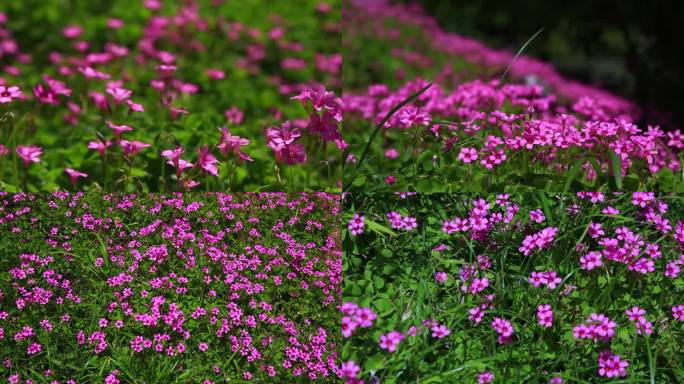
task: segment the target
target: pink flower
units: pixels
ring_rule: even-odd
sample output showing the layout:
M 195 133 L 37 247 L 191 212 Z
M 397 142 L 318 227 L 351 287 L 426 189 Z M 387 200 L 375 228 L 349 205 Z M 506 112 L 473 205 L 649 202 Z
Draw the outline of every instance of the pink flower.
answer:
M 537 308 L 537 317 L 539 324 L 544 327 L 548 328 L 552 326 L 553 318 L 553 313 L 550 305 L 546 304 L 547 305 L 539 305 Z
M 469 314 L 468 319 L 476 323 L 480 323 L 482 320 L 484 315 L 484 311 L 479 307 L 474 307 L 469 310 Z
M 297 128 L 292 126 L 292 122 L 288 121 L 282 123 L 280 127 L 275 126 L 267 129 L 266 133 L 268 140 L 268 145 L 275 151 L 276 151 L 285 146 L 294 143 L 295 140 L 301 136 L 301 131 Z
M 513 334 L 514 330 L 510 321 L 506 320 L 502 318 L 496 317 L 492 323 L 491 325 L 494 330 L 501 335 L 505 336 L 509 336 Z
M 621 376 L 626 376 L 627 372 L 626 368 L 630 365 L 626 360 L 621 360 L 620 356 L 613 354 L 609 350 L 605 350 L 600 352 L 598 357 L 599 371 L 599 376 L 604 376 L 609 378 Z
M 70 25 L 65 27 L 64 27 L 62 31 L 63 36 L 69 39 L 73 39 L 76 38 L 82 34 L 83 30 L 80 26 L 74 25 Z
M 228 128 L 221 128 L 222 134 L 220 142 L 217 146 L 224 156 L 228 158 L 228 153 L 231 152 L 238 155 L 242 160 L 252 161 L 251 157 L 241 151 L 241 147 L 249 145 L 250 141 L 247 139 L 231 134 Z
M 291 165 L 299 163 L 305 163 L 307 159 L 306 151 L 305 150 L 304 145 L 298 143 L 294 143 L 281 146 L 275 153 L 276 159 L 281 162 Z
M 421 125 L 425 126 L 429 125 L 432 119 L 430 115 L 426 112 L 416 107 L 411 106 L 407 106 L 400 111 L 397 115 L 399 122 L 399 128 L 410 128 L 414 126 Z
M 441 339 L 449 335 L 452 332 L 446 326 L 439 324 L 433 324 L 430 329 L 432 330 L 431 336 L 438 339 Z
M 344 378 L 356 378 L 361 369 L 359 365 L 355 362 L 350 360 L 341 364 L 341 377 Z
M 131 112 L 139 112 L 141 113 L 145 111 L 144 108 L 145 107 L 141 104 L 136 103 L 129 99 L 130 100 L 126 100 L 126 103 L 129 107 Z
M 19 87 L 15 86 L 6 87 L 5 85 L 0 85 L 0 104 L 8 103 L 12 101 L 12 99 L 18 99 L 23 96 L 21 91 Z
M 216 165 L 218 161 L 209 151 L 209 147 L 205 145 L 199 149 L 199 158 L 197 164 L 201 169 L 210 174 L 217 177 L 219 176 L 218 169 Z
M 545 219 L 545 217 L 541 209 L 535 209 L 537 210 L 530 211 L 529 216 L 530 216 L 530 220 L 536 223 L 542 223 Z
M 40 157 L 43 152 L 41 148 L 37 146 L 31 145 L 27 146 L 19 145 L 16 149 L 17 154 L 23 161 L 25 167 L 28 167 L 30 162 L 34 162 L 36 163 L 40 162 Z
M 645 334 L 649 335 L 653 333 L 653 324 L 645 318 L 646 311 L 643 309 L 635 306 L 625 311 L 628 317 L 631 321 L 635 322 L 635 326 L 637 334 Z
M 478 156 L 478 155 L 477 151 L 473 148 L 461 148 L 460 153 L 459 151 L 458 159 L 465 163 L 470 163 L 477 160 Z
M 671 308 L 673 317 L 678 320 L 684 322 L 684 304 L 680 304 Z
M 399 157 L 399 153 L 396 149 L 392 148 L 390 148 L 386 150 L 384 154 L 385 156 L 386 157 L 390 159 L 395 159 Z
M 121 103 L 129 99 L 132 94 L 132 91 L 123 88 L 117 87 L 113 88 L 107 88 L 107 93 L 109 93 L 112 97 L 116 103 Z
M 78 67 L 78 71 L 82 73 L 87 79 L 94 79 L 92 78 L 98 79 L 105 80 L 110 78 L 111 76 L 108 74 L 98 71 L 91 67 L 87 66 L 83 67 Z
M 435 274 L 435 278 L 436 282 L 441 283 L 447 282 L 448 276 L 446 272 L 436 272 Z
M 88 174 L 81 172 L 78 171 L 71 168 L 66 168 L 65 171 L 70 177 L 72 185 L 76 185 L 77 181 L 78 178 L 81 177 L 85 178 L 89 175 Z
M 377 318 L 377 314 L 369 308 L 358 308 L 354 314 L 354 319 L 359 325 L 359 326 L 367 328 L 373 326 L 373 321 Z
M 403 334 L 397 331 L 391 331 L 390 333 L 384 334 L 380 336 L 380 348 L 388 350 L 390 352 L 394 352 L 399 343 L 403 340 L 404 336 Z
M 42 351 L 42 345 L 36 342 L 34 342 L 27 347 L 27 351 L 26 349 L 28 355 L 33 355 L 38 353 Z
M 206 352 L 208 350 L 209 346 L 207 343 L 203 342 L 200 342 L 198 348 L 201 352 Z
M 484 278 L 475 278 L 473 279 L 469 290 L 471 294 L 476 294 L 482 291 L 488 287 L 489 285 L 489 281 L 487 277 L 482 277 Z
M 493 373 L 488 371 L 486 371 L 478 374 L 478 384 L 486 384 L 491 383 L 494 379 L 495 377 Z
M 122 28 L 124 24 L 123 20 L 116 18 L 109 18 L 107 21 L 107 27 L 111 29 L 118 29 Z
M 601 236 L 605 235 L 605 233 L 602 228 L 602 225 L 599 223 L 593 223 L 593 222 L 589 224 L 588 232 L 589 234 L 592 238 L 598 238 Z
M 342 319 L 341 332 L 344 338 L 352 337 L 351 336 L 358 325 L 351 317 L 345 316 Z
M 365 218 L 364 216 L 357 213 L 355 213 L 352 218 L 352 219 L 349 220 L 348 227 L 349 232 L 354 236 L 362 234 L 364 231 L 365 222 Z
M 110 129 L 112 129 L 114 133 L 116 140 L 119 141 L 121 140 L 121 134 L 124 132 L 131 131 L 134 129 L 127 125 L 118 125 L 114 124 L 109 121 L 106 121 L 106 123 Z
M 6 147 L 4 145 L 0 144 L 0 156 L 4 156 L 8 154 L 9 154 L 10 150 Z
M 135 141 L 121 140 L 119 144 L 122 146 L 123 152 L 125 156 L 132 156 L 138 154 L 142 149 L 152 146 L 149 144 L 147 144 L 140 141 Z
M 211 79 L 216 80 L 220 80 L 224 78 L 226 74 L 222 71 L 218 69 L 213 68 L 209 68 L 205 70 L 206 75 Z
M 582 257 L 580 259 L 581 268 L 585 270 L 591 270 L 598 267 L 602 266 L 602 256 L 600 252 L 593 251 Z
M 112 142 L 109 140 L 105 140 L 104 142 L 100 141 L 90 141 L 87 148 L 92 150 L 96 150 L 99 152 L 100 156 L 104 157 L 107 146 L 108 147 L 112 145 Z
M 584 339 L 586 338 L 596 340 L 608 340 L 614 336 L 617 324 L 604 315 L 596 313 L 592 313 L 585 323 L 574 327 L 573 330 L 573 334 L 576 339 Z
M 230 124 L 241 124 L 243 120 L 244 116 L 244 114 L 241 110 L 236 107 L 231 107 L 231 108 L 225 111 L 224 114 Z

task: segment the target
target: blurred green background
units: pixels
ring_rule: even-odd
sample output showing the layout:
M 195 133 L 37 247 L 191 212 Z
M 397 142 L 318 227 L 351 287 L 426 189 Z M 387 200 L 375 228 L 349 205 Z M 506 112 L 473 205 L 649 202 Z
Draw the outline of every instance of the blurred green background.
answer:
M 637 102 L 643 109 L 642 123 L 660 124 L 667 130 L 684 127 L 684 32 L 680 29 L 684 23 L 684 2 L 677 0 L 655 0 L 629 1 L 605 0 L 596 1 L 580 0 L 418 0 L 419 4 L 447 30 L 478 39 L 495 48 L 507 48 L 514 52 L 541 27 L 545 29 L 525 50 L 525 54 L 551 62 L 564 76 L 602 87 Z M 404 0 L 404 4 L 416 2 Z

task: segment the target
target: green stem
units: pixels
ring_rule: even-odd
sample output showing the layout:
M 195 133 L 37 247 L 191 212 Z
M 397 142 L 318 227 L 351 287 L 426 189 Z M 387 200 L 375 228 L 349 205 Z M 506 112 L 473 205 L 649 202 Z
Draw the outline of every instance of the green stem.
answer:
M 361 167 L 368 153 L 372 142 L 388 120 L 397 112 L 406 105 L 414 100 L 430 88 L 434 84 L 430 83 L 419 91 L 413 94 L 392 108 L 382 120 L 375 128 L 365 146 L 361 156 L 352 174 L 343 189 L 346 190 L 350 186 Z

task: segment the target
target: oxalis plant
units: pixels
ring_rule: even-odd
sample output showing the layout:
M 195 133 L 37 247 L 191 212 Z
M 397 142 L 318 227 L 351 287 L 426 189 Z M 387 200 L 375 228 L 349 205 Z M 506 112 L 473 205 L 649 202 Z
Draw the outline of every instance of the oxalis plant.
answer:
M 539 190 L 558 192 L 598 190 L 640 190 L 681 191 L 683 135 L 676 127 L 663 127 L 641 122 L 639 108 L 633 103 L 595 87 L 577 83 L 563 77 L 549 64 L 525 56 L 523 52 L 542 32 L 542 28 L 522 44 L 517 53 L 493 49 L 478 41 L 444 31 L 431 18 L 415 7 L 391 3 L 352 2 L 348 10 L 343 41 L 345 92 L 342 97 L 345 108 L 345 129 L 349 143 L 344 178 L 348 191 L 487 192 L 521 192 Z
M 344 262 L 344 284 L 341 331 L 345 341 L 341 349 L 342 375 L 347 383 L 572 383 L 617 382 L 676 383 L 684 376 L 682 340 L 684 333 L 684 221 L 684 202 L 680 197 L 643 192 L 628 194 L 604 194 L 596 191 L 574 194 L 426 194 L 406 193 L 348 194 L 345 201 Z
M 341 291 L 340 196 L 326 193 L 305 194 L 265 193 L 243 194 L 210 193 L 162 194 L 113 194 L 57 192 L 49 194 L 0 194 L 0 375 L 6 383 L 206 383 L 333 383 L 338 381 L 339 310 Z
M 340 1 L 298 0 L 291 4 L 278 3 L 265 8 L 263 1 L 223 2 L 200 0 L 169 4 L 157 1 L 126 0 L 106 5 L 89 2 L 63 7 L 55 3 L 25 1 L 0 4 L 1 58 L 4 70 L 0 82 L 0 191 L 90 190 L 102 192 L 168 192 L 200 189 L 208 191 L 305 190 L 339 190 L 341 180 L 342 150 L 347 146 L 340 133 L 342 117 L 341 104 L 336 94 L 341 90 L 339 40 Z

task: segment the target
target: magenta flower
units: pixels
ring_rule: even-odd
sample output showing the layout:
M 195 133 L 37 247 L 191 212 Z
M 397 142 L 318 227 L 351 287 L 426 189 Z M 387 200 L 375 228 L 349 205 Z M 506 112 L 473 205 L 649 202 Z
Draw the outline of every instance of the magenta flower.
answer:
M 83 66 L 85 67 L 78 67 L 78 71 L 82 73 L 87 79 L 96 79 L 105 80 L 110 78 L 111 76 L 108 74 L 98 71 L 93 68 L 88 66 Z
M 478 159 L 478 155 L 477 151 L 473 148 L 461 148 L 460 153 L 459 151 L 458 159 L 465 163 L 470 163 L 475 161 Z
M 220 142 L 217 146 L 224 156 L 228 158 L 228 153 L 231 152 L 238 155 L 242 160 L 251 161 L 253 160 L 245 153 L 241 151 L 241 147 L 249 145 L 250 141 L 247 139 L 231 134 L 228 128 L 221 128 L 222 134 Z
M 75 25 L 70 25 L 65 27 L 64 27 L 62 31 L 63 36 L 69 39 L 73 39 L 78 37 L 82 34 L 83 30 L 81 26 Z
M 109 93 L 117 104 L 124 102 L 128 99 L 129 99 L 132 94 L 132 92 L 133 91 L 118 87 L 113 87 L 115 88 L 107 88 L 107 93 Z
M 671 308 L 673 317 L 678 320 L 684 322 L 684 304 L 680 304 Z
M 435 273 L 435 281 L 438 283 L 444 283 L 448 280 L 448 276 L 446 272 L 445 272 L 440 271 Z
M 27 351 L 26 349 L 28 355 L 33 355 L 38 353 L 42 351 L 42 346 L 40 343 L 34 342 L 27 347 Z
M 315 111 L 319 112 L 324 109 L 333 111 L 337 119 L 338 113 L 340 113 L 340 101 L 336 97 L 334 92 L 328 92 L 322 87 L 317 87 L 315 88 L 307 89 L 298 95 L 292 98 L 301 101 L 306 108 L 307 104 L 307 100 L 310 101 Z M 342 119 L 338 119 L 339 122 Z
M 537 210 L 530 211 L 529 216 L 530 214 L 530 220 L 533 222 L 538 223 L 542 223 L 545 219 L 545 217 L 541 209 L 535 209 Z
M 99 152 L 100 156 L 104 157 L 107 146 L 108 147 L 112 145 L 112 142 L 109 140 L 105 140 L 104 142 L 100 141 L 90 141 L 87 148 L 92 150 L 96 150 Z
M 131 131 L 134 129 L 127 125 L 118 125 L 114 124 L 109 121 L 106 121 L 106 123 L 110 129 L 112 129 L 114 133 L 116 140 L 119 141 L 121 140 L 121 134 L 124 132 Z
M 349 220 L 348 227 L 349 232 L 354 236 L 362 234 L 364 231 L 365 222 L 365 218 L 364 216 L 357 213 L 354 213 L 353 217 Z
M 28 167 L 30 162 L 34 162 L 36 163 L 40 162 L 40 157 L 43 152 L 41 148 L 37 146 L 31 145 L 27 146 L 19 145 L 16 149 L 17 154 L 23 161 L 24 167 Z
M 205 145 L 199 149 L 199 158 L 197 164 L 201 169 L 210 174 L 217 177 L 219 176 L 218 169 L 216 165 L 218 161 L 209 151 L 209 147 Z
M 129 99 L 125 101 L 127 102 L 126 103 L 129 107 L 131 112 L 137 112 L 141 113 L 145 111 L 144 106 L 141 104 L 136 103 Z
M 510 321 L 506 320 L 502 318 L 496 317 L 492 322 L 491 326 L 499 335 L 498 340 L 499 344 L 506 344 L 512 340 L 512 336 L 514 332 L 514 329 Z
M 9 154 L 10 150 L 5 146 L 1 144 L 0 145 L 0 156 L 4 156 L 8 154 Z
M 629 320 L 634 322 L 637 334 L 641 334 L 645 333 L 649 335 L 653 333 L 653 324 L 645 318 L 646 311 L 643 309 L 635 306 L 625 311 L 626 315 L 628 316 Z
M 278 148 L 275 153 L 276 157 L 276 160 L 291 165 L 299 163 L 306 163 L 307 157 L 305 150 L 304 145 L 297 143 L 290 144 L 284 145 Z
M 69 175 L 72 185 L 76 185 L 77 181 L 78 178 L 81 177 L 85 178 L 89 175 L 88 174 L 81 172 L 78 171 L 71 168 L 65 168 L 65 172 Z
M 491 383 L 494 379 L 495 377 L 493 373 L 488 371 L 486 371 L 478 374 L 478 384 L 486 384 Z
M 0 104 L 9 103 L 14 99 L 20 99 L 23 95 L 19 87 L 15 86 L 6 87 L 5 85 L 0 85 Z
M 140 141 L 135 141 L 121 140 L 119 144 L 122 148 L 125 156 L 133 156 L 140 152 L 142 149 L 152 146 Z
M 356 378 L 361 369 L 359 365 L 355 362 L 350 360 L 341 364 L 341 377 L 344 378 Z
M 403 340 L 405 336 L 401 333 L 397 331 L 391 331 L 390 333 L 384 334 L 380 336 L 380 348 L 388 350 L 390 352 L 394 352 L 396 349 L 399 343 Z
M 212 68 L 208 68 L 204 71 L 208 77 L 213 80 L 220 80 L 224 78 L 225 78 L 225 73 L 222 71 L 218 69 Z
M 342 335 L 346 338 L 351 337 L 351 336 L 357 327 L 358 325 L 352 318 L 348 316 L 344 316 L 342 319 L 341 326 L 341 331 Z
M 354 320 L 362 327 L 367 328 L 373 326 L 373 321 L 377 318 L 377 314 L 369 308 L 358 308 L 354 314 Z
M 295 140 L 301 136 L 301 131 L 297 128 L 292 126 L 292 122 L 288 121 L 282 123 L 280 127 L 275 126 L 267 129 L 266 133 L 268 140 L 268 145 L 275 151 L 276 151 L 285 146 L 294 143 Z
M 224 114 L 229 123 L 237 125 L 242 123 L 244 117 L 244 113 L 239 109 L 236 107 L 232 107 L 229 109 L 225 110 Z
M 595 268 L 599 267 L 603 265 L 602 260 L 602 256 L 600 252 L 593 251 L 580 258 L 580 264 L 582 269 L 587 270 L 591 270 Z
M 539 305 L 537 308 L 537 318 L 540 325 L 544 327 L 548 328 L 552 326 L 553 318 L 553 313 L 550 305 L 546 304 L 544 305 Z
M 608 350 L 605 350 L 600 352 L 598 357 L 599 373 L 600 376 L 604 376 L 609 378 L 627 375 L 627 368 L 629 364 L 626 360 L 622 360 L 619 355 L 614 354 Z
M 432 330 L 431 336 L 438 339 L 441 339 L 449 335 L 452 332 L 446 326 L 439 324 L 433 324 L 430 329 Z

